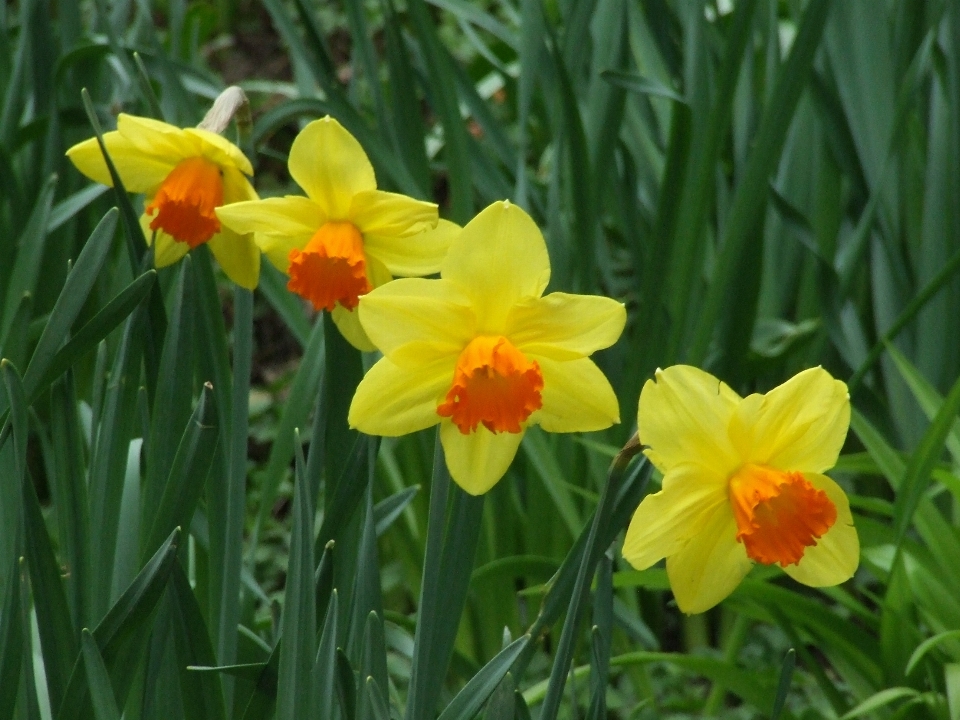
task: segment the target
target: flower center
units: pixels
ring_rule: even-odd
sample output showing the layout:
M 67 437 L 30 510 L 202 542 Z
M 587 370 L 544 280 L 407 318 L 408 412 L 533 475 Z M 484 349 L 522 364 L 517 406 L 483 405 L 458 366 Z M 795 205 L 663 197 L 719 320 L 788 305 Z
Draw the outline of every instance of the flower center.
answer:
M 214 209 L 223 204 L 223 178 L 219 166 L 203 157 L 191 157 L 180 162 L 166 177 L 154 197 L 145 208 L 146 215 L 155 215 L 150 224 L 151 230 L 163 230 L 179 242 L 186 242 L 192 249 L 206 242 L 222 228 Z
M 315 310 L 325 309 L 331 312 L 337 303 L 352 311 L 358 304 L 360 295 L 368 293 L 372 288 L 366 273 L 366 261 L 361 233 L 351 222 L 331 221 L 321 226 L 302 251 L 296 248 L 290 252 L 289 281 L 287 287 L 311 302 Z
M 747 463 L 731 477 L 729 484 L 729 496 L 738 528 L 736 539 L 743 543 L 749 557 L 763 564 L 780 563 L 781 567 L 800 562 L 806 547 L 816 546 L 816 540 L 824 535 L 836 521 L 836 508 L 824 491 L 815 489 L 800 472 L 787 472 Z
M 543 377 L 538 362 L 529 360 L 503 336 L 479 336 L 472 340 L 460 354 L 455 369 L 453 383 L 444 402 L 437 406 L 437 413 L 443 417 L 450 417 L 463 434 L 470 434 L 481 423 L 492 432 L 521 433 L 521 423 L 542 406 Z

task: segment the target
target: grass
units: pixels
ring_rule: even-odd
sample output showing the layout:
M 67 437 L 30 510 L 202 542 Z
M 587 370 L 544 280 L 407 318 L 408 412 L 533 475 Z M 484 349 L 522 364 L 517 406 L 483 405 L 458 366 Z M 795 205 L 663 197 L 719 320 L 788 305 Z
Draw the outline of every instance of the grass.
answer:
M 960 13 L 955 3 L 798 0 L 775 2 L 370 0 L 283 0 L 156 3 L 23 0 L 0 8 L 0 438 L 0 718 L 310 718 L 743 717 L 958 717 L 960 428 L 958 126 Z M 623 424 L 582 439 L 530 431 L 508 475 L 482 502 L 463 496 L 436 461 L 432 432 L 381 441 L 345 429 L 346 405 L 368 361 L 287 293 L 281 274 L 267 270 L 255 294 L 231 288 L 202 249 L 170 269 L 151 270 L 137 223 L 141 199 L 90 185 L 62 154 L 124 111 L 194 126 L 227 82 L 244 87 L 256 111 L 249 150 L 262 196 L 296 192 L 285 171 L 286 152 L 301 123 L 329 112 L 356 136 L 372 159 L 380 187 L 439 202 L 443 216 L 463 223 L 493 200 L 508 198 L 527 209 L 544 231 L 554 266 L 550 289 L 608 295 L 626 302 L 630 320 L 620 343 L 596 357 L 618 394 Z M 854 421 L 836 476 L 850 496 L 862 545 L 861 568 L 851 582 L 821 591 L 800 587 L 775 570 L 757 569 L 721 607 L 689 619 L 678 612 L 660 569 L 637 573 L 621 559 L 617 542 L 647 486 L 649 468 L 636 461 L 625 469 L 622 494 L 602 502 L 610 461 L 632 433 L 640 387 L 656 368 L 680 362 L 707 368 L 742 394 L 770 389 L 800 369 L 820 365 L 850 384 Z

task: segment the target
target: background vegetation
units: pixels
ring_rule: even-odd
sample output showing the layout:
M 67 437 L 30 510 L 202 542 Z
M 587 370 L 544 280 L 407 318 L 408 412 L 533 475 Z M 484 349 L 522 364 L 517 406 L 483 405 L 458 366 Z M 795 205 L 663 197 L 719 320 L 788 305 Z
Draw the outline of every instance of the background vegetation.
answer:
M 0 719 L 161 718 L 460 718 L 730 716 L 960 718 L 960 319 L 960 4 L 952 0 L 698 0 L 343 0 L 165 0 L 14 0 L 0 5 L 0 415 Z M 509 475 L 482 501 L 451 487 L 429 433 L 381 442 L 347 431 L 344 410 L 365 363 L 322 318 L 308 313 L 269 266 L 255 295 L 228 287 L 203 248 L 173 268 L 153 272 L 135 221 L 142 200 L 89 184 L 64 158 L 66 147 L 112 125 L 119 110 L 193 126 L 227 83 L 240 83 L 255 106 L 250 152 L 261 196 L 294 191 L 285 172 L 286 152 L 301 122 L 331 113 L 356 135 L 372 158 L 380 186 L 439 202 L 444 216 L 462 223 L 494 199 L 510 198 L 530 211 L 545 232 L 554 267 L 551 289 L 608 294 L 627 303 L 630 324 L 619 344 L 598 358 L 619 394 L 623 425 L 585 438 L 529 432 Z M 639 389 L 655 368 L 678 362 L 704 366 L 742 393 L 767 390 L 800 369 L 819 364 L 850 384 L 855 417 L 836 476 L 850 493 L 863 550 L 858 575 L 841 587 L 812 591 L 789 581 L 776 569 L 758 568 L 722 606 L 702 616 L 681 617 L 659 568 L 637 573 L 624 564 L 615 544 L 640 498 L 658 482 L 643 462 L 606 471 L 632 430 Z

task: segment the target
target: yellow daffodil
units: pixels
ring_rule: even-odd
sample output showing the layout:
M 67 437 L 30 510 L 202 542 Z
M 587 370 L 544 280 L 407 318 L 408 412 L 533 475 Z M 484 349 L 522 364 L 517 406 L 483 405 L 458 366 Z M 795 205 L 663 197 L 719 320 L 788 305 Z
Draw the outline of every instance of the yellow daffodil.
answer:
M 846 436 L 851 415 L 847 387 L 820 367 L 803 371 L 765 395 L 755 394 L 742 398 L 715 377 L 690 366 L 675 366 L 656 372 L 656 381 L 647 381 L 641 393 L 638 414 L 638 433 L 646 455 L 663 474 L 662 490 L 643 499 L 632 519 L 624 541 L 623 556 L 638 569 L 646 569 L 665 556 L 668 578 L 681 611 L 699 614 L 717 604 L 733 591 L 755 562 L 780 565 L 790 577 L 813 588 L 836 585 L 852 577 L 859 562 L 859 543 L 846 494 L 824 471 L 834 466 Z
M 360 298 L 359 315 L 367 334 L 384 354 L 361 381 L 349 410 L 349 425 L 369 434 L 397 436 L 440 424 L 440 436 L 451 477 L 467 492 L 476 496 L 487 491 L 505 474 L 529 425 L 538 424 L 551 433 L 601 430 L 619 421 L 618 402 L 606 377 L 587 356 L 614 343 L 623 331 L 626 315 L 622 304 L 607 298 L 555 293 L 542 297 L 550 276 L 549 257 L 540 231 L 525 211 L 507 202 L 496 202 L 475 217 L 454 239 L 440 269 L 441 279 L 399 279 Z
M 216 211 L 223 223 L 239 232 L 254 232 L 257 243 L 273 264 L 290 276 L 288 288 L 311 302 L 315 310 L 327 309 L 345 338 L 359 350 L 374 350 L 355 313 L 359 297 L 392 279 L 392 275 L 417 276 L 437 273 L 452 236 L 461 229 L 452 223 L 438 219 L 437 205 L 378 190 L 372 165 L 357 140 L 333 118 L 328 117 L 309 123 L 296 137 L 290 149 L 288 165 L 290 174 L 307 196 L 289 196 L 230 205 Z
M 221 225 L 214 211 L 221 205 L 258 198 L 247 178 L 253 171 L 250 162 L 237 147 L 216 133 L 197 128 L 179 128 L 157 120 L 120 113 L 117 122 L 117 130 L 105 133 L 102 139 L 127 191 L 146 194 L 147 200 L 141 224 L 148 242 L 155 240 L 155 265 L 162 268 L 179 260 L 190 250 L 206 242 L 229 278 L 240 286 L 250 289 L 256 287 L 259 276 L 260 253 L 251 236 L 237 233 Z M 95 137 L 70 147 L 66 154 L 82 173 L 93 180 L 112 187 L 112 180 Z

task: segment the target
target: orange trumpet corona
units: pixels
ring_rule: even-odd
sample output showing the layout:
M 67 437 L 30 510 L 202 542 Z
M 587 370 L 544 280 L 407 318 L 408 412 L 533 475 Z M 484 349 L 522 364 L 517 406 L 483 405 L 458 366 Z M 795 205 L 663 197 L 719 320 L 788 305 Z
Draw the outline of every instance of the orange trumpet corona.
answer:
M 832 527 L 837 517 L 836 507 L 823 491 L 815 489 L 800 472 L 787 472 L 748 463 L 738 470 L 730 480 L 729 495 L 738 529 L 736 540 L 744 544 L 748 557 L 765 564 L 779 563 L 783 567 L 800 562 L 806 548 L 810 547 Z
M 473 339 L 461 353 L 456 364 L 453 383 L 444 401 L 436 409 L 441 417 L 450 417 L 462 434 L 470 434 L 481 423 L 492 432 L 521 433 L 521 424 L 535 411 L 542 407 L 543 378 L 538 362 L 529 360 L 503 336 L 480 336 Z
M 162 230 L 178 241 L 187 243 L 192 249 L 206 242 L 221 230 L 221 225 L 214 210 L 223 204 L 223 183 L 222 172 L 216 164 L 200 156 L 184 159 L 169 173 L 145 209 L 147 215 L 155 215 L 150 223 L 151 230 Z
M 364 253 L 362 235 L 355 225 L 349 222 L 331 221 L 320 227 L 302 251 L 298 249 L 291 250 L 288 273 L 290 277 L 287 287 L 311 302 L 315 310 L 325 309 L 331 312 L 338 303 L 348 310 L 354 310 L 359 302 L 359 296 L 368 293 L 372 288 L 366 273 L 366 257 Z

